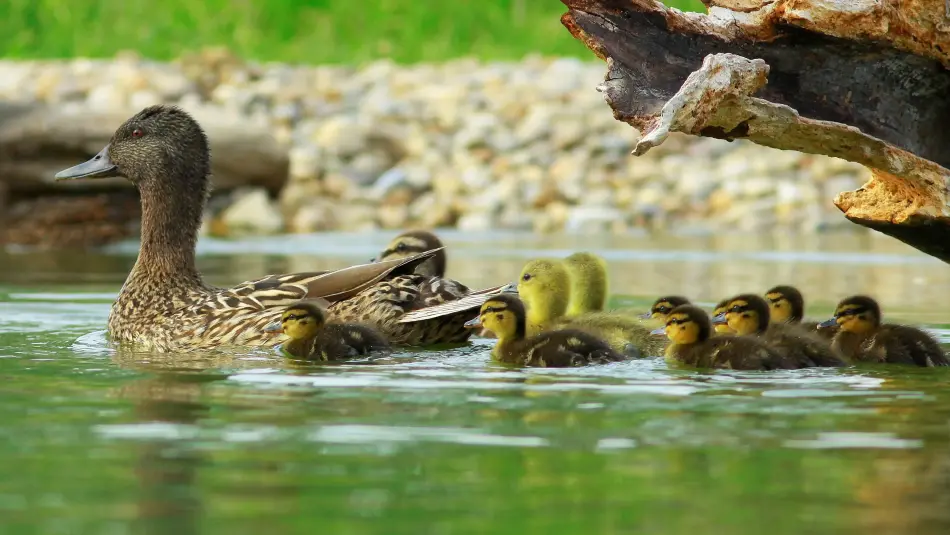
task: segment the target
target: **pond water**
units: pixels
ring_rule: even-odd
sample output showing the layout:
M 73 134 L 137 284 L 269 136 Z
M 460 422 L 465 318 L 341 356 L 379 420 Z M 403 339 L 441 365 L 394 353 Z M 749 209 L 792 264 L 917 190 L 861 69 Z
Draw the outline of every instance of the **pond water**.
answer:
M 659 358 L 572 370 L 509 370 L 489 362 L 489 340 L 451 351 L 401 352 L 369 362 L 327 366 L 292 365 L 269 350 L 172 355 L 120 352 L 107 345 L 103 330 L 111 301 L 134 260 L 135 243 L 93 252 L 0 251 L 0 532 L 56 534 L 329 533 L 732 533 L 947 533 L 950 518 L 950 371 L 881 367 L 765 373 L 672 371 Z M 443 234 L 450 251 L 449 274 L 477 288 L 515 279 L 525 258 L 591 249 L 609 259 L 616 305 L 644 306 L 659 293 L 683 293 L 705 304 L 740 291 L 762 291 L 777 283 L 796 283 L 810 300 L 809 313 L 822 317 L 845 294 L 865 292 L 879 297 L 889 319 L 925 325 L 950 343 L 950 269 L 889 238 L 858 232 L 814 237 L 749 235 L 729 238 L 703 236 L 545 237 L 511 234 Z M 231 241 L 203 240 L 199 247 L 199 266 L 211 282 L 224 285 L 271 273 L 339 267 L 369 259 L 393 234 L 330 234 Z

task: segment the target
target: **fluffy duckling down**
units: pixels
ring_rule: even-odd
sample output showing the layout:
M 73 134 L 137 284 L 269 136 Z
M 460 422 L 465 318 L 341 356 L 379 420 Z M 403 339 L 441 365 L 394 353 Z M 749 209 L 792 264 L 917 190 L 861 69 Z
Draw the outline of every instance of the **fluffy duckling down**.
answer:
M 725 306 L 725 310 L 714 318 L 714 323 L 725 323 L 740 336 L 752 336 L 759 337 L 775 351 L 787 359 L 789 368 L 800 368 L 820 366 L 842 366 L 846 364 L 838 351 L 834 350 L 829 342 L 809 333 L 797 326 L 784 323 L 770 323 L 769 306 L 765 299 L 755 294 L 742 294 L 729 299 Z
M 821 328 L 825 328 L 837 326 L 838 330 L 833 339 L 833 346 L 847 357 L 855 361 L 864 362 L 906 364 L 924 367 L 949 366 L 950 361 L 936 339 L 924 331 L 911 326 L 883 323 L 880 307 L 873 298 L 858 295 L 846 298 L 837 305 L 834 317 L 820 324 Z
M 650 311 L 639 315 L 642 320 L 652 320 L 652 322 L 664 327 L 669 314 L 678 306 L 691 304 L 689 300 L 685 297 L 677 295 L 658 297 L 651 306 Z
M 290 340 L 281 346 L 284 352 L 297 359 L 329 361 L 343 360 L 368 354 L 372 352 L 388 350 L 390 346 L 384 335 L 370 326 L 358 324 L 327 323 L 326 313 L 321 307 L 313 303 L 302 302 L 291 306 L 283 313 L 279 322 L 275 322 L 265 328 L 271 332 L 283 332 Z
M 568 270 L 562 261 L 553 259 L 536 259 L 527 263 L 520 274 L 517 292 L 527 308 L 527 329 L 530 336 L 547 330 L 568 328 L 580 330 L 607 341 L 616 351 L 635 357 L 661 354 L 666 344 L 662 338 L 650 335 L 650 331 L 635 317 L 611 312 L 586 312 L 574 317 L 566 317 L 572 285 L 576 283 L 583 288 L 590 280 L 572 281 Z
M 490 299 L 482 305 L 479 316 L 466 324 L 471 328 L 484 327 L 494 332 L 498 340 L 492 351 L 493 358 L 499 362 L 527 366 L 550 367 L 573 367 L 601 363 L 623 361 L 625 356 L 612 349 L 608 343 L 586 332 L 575 330 L 556 330 L 548 331 L 532 336 L 527 335 L 526 312 L 523 304 L 518 297 L 510 294 L 501 294 Z
M 797 288 L 787 285 L 778 285 L 767 291 L 765 297 L 770 307 L 770 320 L 774 323 L 786 323 L 799 326 L 809 332 L 830 340 L 837 330 L 836 326 L 823 329 L 818 328 L 819 321 L 804 321 L 804 297 Z
M 788 359 L 775 351 L 760 339 L 753 337 L 729 336 L 713 336 L 711 321 L 704 310 L 692 305 L 682 305 L 673 309 L 667 316 L 665 327 L 654 330 L 655 334 L 666 334 L 670 341 L 664 354 L 668 363 L 701 368 L 713 368 L 743 370 L 766 370 L 794 368 Z

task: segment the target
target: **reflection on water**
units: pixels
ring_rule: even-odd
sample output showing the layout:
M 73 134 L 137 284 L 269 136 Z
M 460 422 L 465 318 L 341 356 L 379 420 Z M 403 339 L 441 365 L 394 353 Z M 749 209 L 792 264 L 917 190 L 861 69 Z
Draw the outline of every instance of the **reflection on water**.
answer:
M 943 534 L 950 525 L 950 370 L 874 368 L 701 373 L 669 369 L 658 359 L 566 370 L 512 370 L 489 363 L 487 340 L 444 352 L 399 352 L 365 361 L 324 366 L 286 362 L 270 349 L 167 355 L 114 350 L 102 332 L 110 301 L 134 259 L 124 246 L 98 254 L 12 253 L 0 256 L 0 503 L 1 533 L 139 533 L 158 534 L 294 532 L 364 533 L 762 533 L 888 533 Z M 879 296 L 892 316 L 930 324 L 949 342 L 946 267 L 895 242 L 865 233 L 820 237 L 607 237 L 599 239 L 447 234 L 451 274 L 476 287 L 513 279 L 529 255 L 563 255 L 584 247 L 609 257 L 615 288 L 639 307 L 657 294 L 677 292 L 708 302 L 725 295 L 787 281 L 801 286 L 820 314 L 840 295 L 864 291 Z M 202 243 L 201 268 L 214 283 L 227 284 L 269 273 L 337 267 L 369 258 L 391 235 L 340 235 Z

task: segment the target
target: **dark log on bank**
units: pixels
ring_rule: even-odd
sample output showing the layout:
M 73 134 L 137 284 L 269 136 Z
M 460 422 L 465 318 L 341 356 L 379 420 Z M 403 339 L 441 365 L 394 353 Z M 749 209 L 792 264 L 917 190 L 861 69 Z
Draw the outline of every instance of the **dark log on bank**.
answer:
M 767 146 L 838 157 L 863 164 L 872 170 L 872 179 L 857 191 L 840 193 L 834 202 L 849 220 L 889 235 L 950 264 L 950 215 L 948 187 L 950 154 L 950 27 L 943 0 L 707 0 L 709 14 L 684 13 L 650 0 L 562 0 L 570 9 L 562 18 L 563 25 L 607 63 L 605 82 L 599 87 L 617 119 L 638 128 L 643 135 L 633 151 L 637 156 L 660 144 L 671 131 L 731 140 L 742 138 Z

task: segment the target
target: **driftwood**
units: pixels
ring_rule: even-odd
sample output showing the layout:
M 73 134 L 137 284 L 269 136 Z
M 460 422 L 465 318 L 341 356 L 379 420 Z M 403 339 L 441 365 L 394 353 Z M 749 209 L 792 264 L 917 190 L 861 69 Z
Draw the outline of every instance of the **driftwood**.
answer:
M 33 192 L 64 191 L 71 188 L 85 191 L 131 187 L 125 179 L 107 179 L 54 183 L 53 176 L 57 172 L 94 156 L 109 140 L 115 129 L 138 110 L 97 110 L 93 109 L 71 110 L 34 104 L 0 103 L 0 185 L 6 185 L 10 192 Z M 288 175 L 288 151 L 273 138 L 269 128 L 213 111 L 189 110 L 193 113 L 207 133 L 211 142 L 213 182 L 215 190 L 225 190 L 243 186 L 259 186 L 275 192 L 281 188 Z
M 650 0 L 562 0 L 569 8 L 561 22 L 607 64 L 608 71 L 601 89 L 616 118 L 632 125 L 644 134 L 633 152 L 638 155 L 659 144 L 673 131 L 730 140 L 744 138 L 766 146 L 838 157 L 863 164 L 872 170 L 872 179 L 856 191 L 840 193 L 834 202 L 849 220 L 889 235 L 950 264 L 950 215 L 948 186 L 950 157 L 950 22 L 942 0 L 707 0 L 709 14 L 684 13 Z

